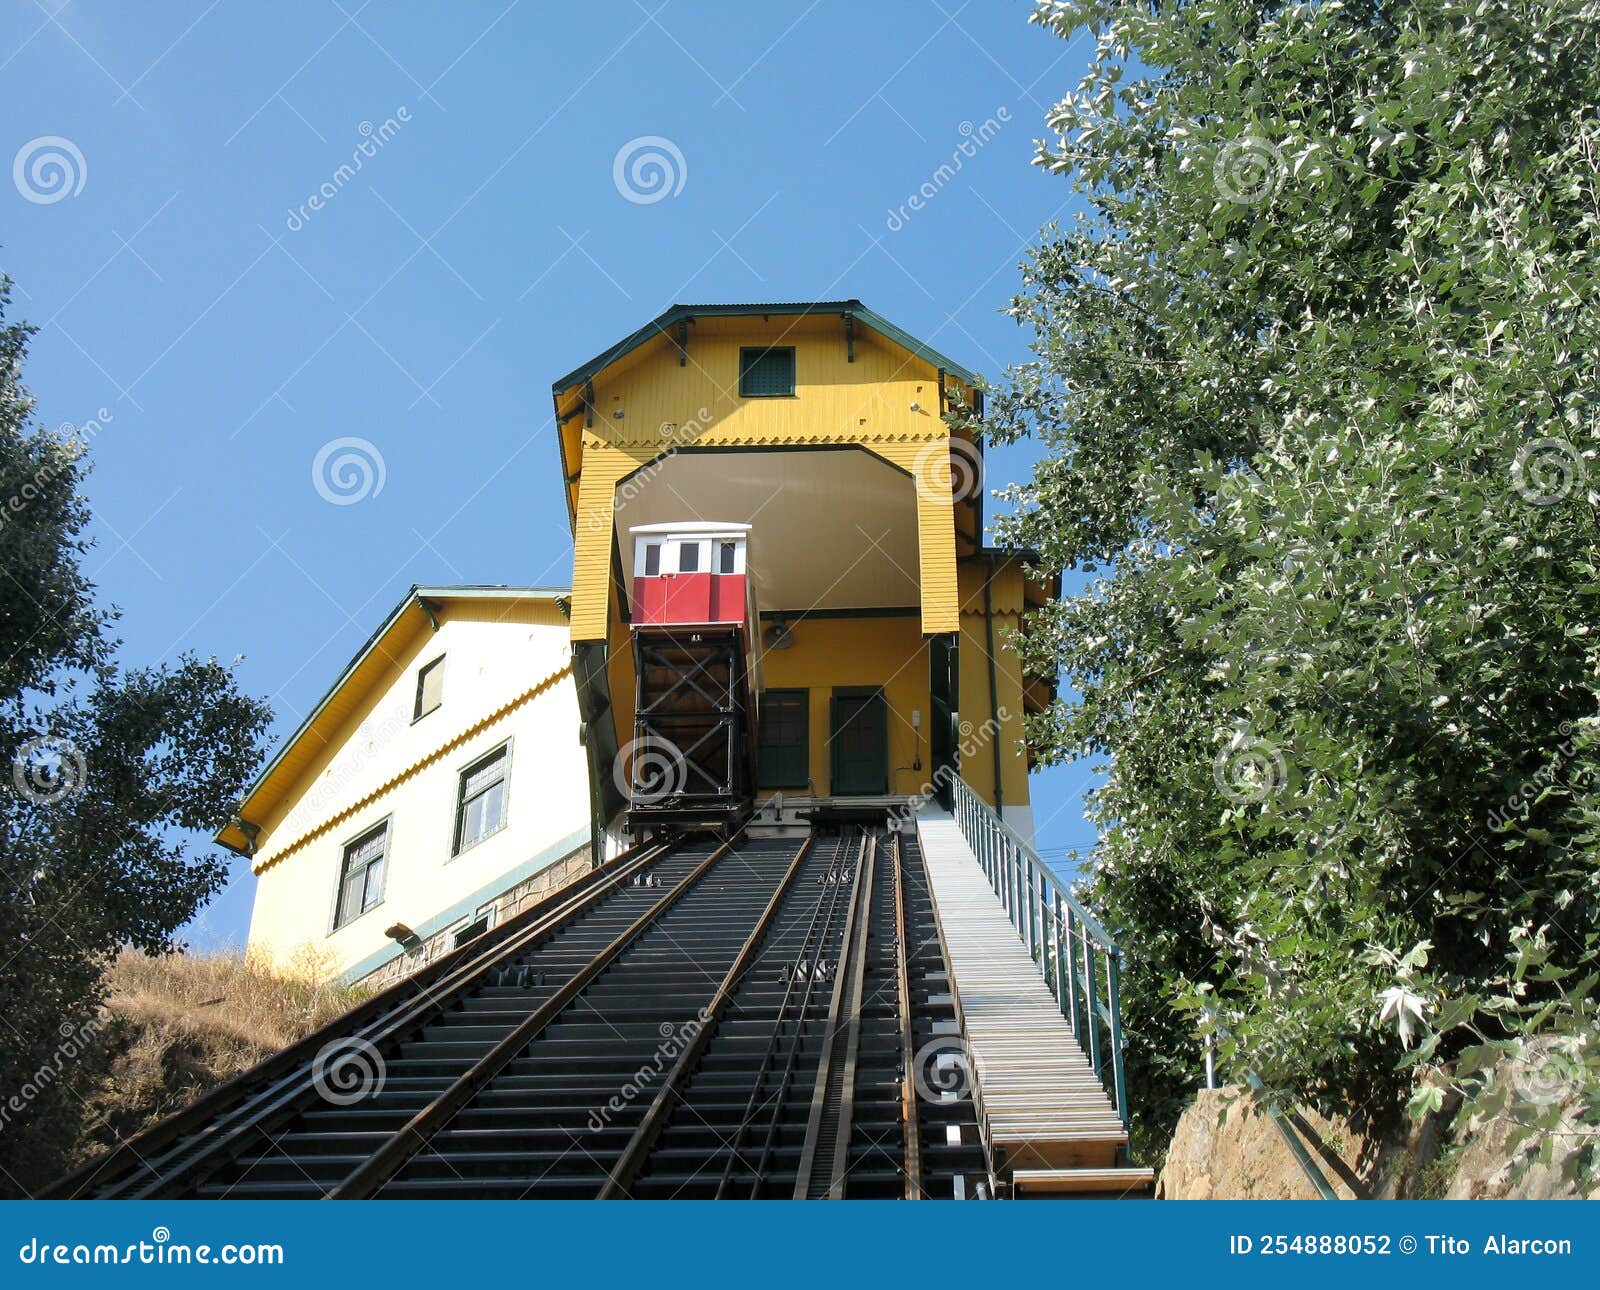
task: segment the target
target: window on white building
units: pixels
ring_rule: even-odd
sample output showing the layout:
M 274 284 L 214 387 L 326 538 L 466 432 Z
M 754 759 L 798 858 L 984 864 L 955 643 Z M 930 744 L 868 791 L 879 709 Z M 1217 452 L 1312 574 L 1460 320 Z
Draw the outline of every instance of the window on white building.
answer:
M 446 658 L 442 655 L 422 667 L 418 674 L 414 715 L 414 720 L 418 720 L 437 709 L 442 703 L 443 665 Z
M 507 775 L 509 763 L 508 746 L 502 746 L 461 771 L 453 853 L 458 854 L 502 828 L 506 818 Z
M 344 846 L 340 886 L 334 923 L 336 930 L 381 903 L 383 896 L 389 822 L 385 822 Z

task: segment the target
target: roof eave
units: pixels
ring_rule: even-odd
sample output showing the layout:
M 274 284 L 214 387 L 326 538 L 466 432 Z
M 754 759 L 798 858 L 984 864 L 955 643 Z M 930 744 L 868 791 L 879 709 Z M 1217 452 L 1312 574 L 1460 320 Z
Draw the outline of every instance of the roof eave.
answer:
M 676 304 L 587 362 L 553 383 L 552 390 L 557 402 L 558 420 L 560 395 L 585 382 L 655 336 L 667 334 L 673 324 L 698 317 L 741 317 L 839 314 L 852 317 L 939 369 L 970 386 L 978 384 L 978 377 L 968 369 L 948 358 L 866 307 L 858 299 L 837 301 L 694 305 Z
M 568 587 L 519 587 L 490 584 L 435 585 L 413 584 L 379 626 L 359 649 L 289 737 L 284 741 L 257 775 L 241 800 L 238 815 L 213 834 L 213 841 L 236 854 L 249 856 L 249 838 L 239 827 L 237 822 L 253 797 L 259 792 L 288 754 L 308 732 L 327 706 L 409 608 L 426 600 L 558 600 L 571 594 Z M 244 840 L 243 846 L 228 839 L 231 833 Z

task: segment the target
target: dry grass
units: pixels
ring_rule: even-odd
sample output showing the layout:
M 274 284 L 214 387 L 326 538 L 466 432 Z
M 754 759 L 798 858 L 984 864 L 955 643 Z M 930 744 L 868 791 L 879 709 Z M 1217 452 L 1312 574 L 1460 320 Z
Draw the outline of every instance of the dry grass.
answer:
M 367 997 L 366 991 L 339 985 L 313 961 L 294 964 L 295 975 L 281 975 L 243 954 L 149 956 L 125 950 L 107 971 L 108 989 L 103 1078 L 89 1098 L 76 1156 L 81 1160 L 113 1146 L 339 1016 Z
M 117 958 L 107 975 L 110 1008 L 136 1022 L 254 1050 L 259 1057 L 287 1046 L 345 1012 L 366 997 L 366 992 L 337 984 L 312 964 L 294 975 L 277 975 L 261 962 L 243 954 L 149 956 L 127 950 Z

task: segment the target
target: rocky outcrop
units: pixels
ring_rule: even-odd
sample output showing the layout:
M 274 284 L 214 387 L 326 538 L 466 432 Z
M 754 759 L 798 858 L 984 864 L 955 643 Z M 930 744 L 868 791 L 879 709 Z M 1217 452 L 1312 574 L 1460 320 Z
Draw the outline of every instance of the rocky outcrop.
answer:
M 1157 1196 L 1169 1199 L 1316 1199 L 1319 1195 L 1269 1115 L 1241 1086 L 1202 1091 L 1192 1106 L 1181 1116 L 1158 1181 Z M 1370 1198 L 1394 1194 L 1395 1150 L 1382 1136 L 1358 1129 L 1347 1120 L 1304 1111 L 1293 1116 L 1288 1127 L 1301 1140 L 1341 1199 Z
M 1562 1160 L 1569 1153 L 1557 1151 L 1551 1163 L 1538 1159 L 1535 1141 L 1527 1140 L 1511 1117 L 1496 1116 L 1470 1119 L 1461 1129 L 1459 1145 L 1452 1160 L 1454 1168 L 1444 1194 L 1449 1199 L 1533 1199 L 1600 1198 L 1600 1185 L 1591 1174 L 1586 1183 L 1563 1175 Z M 1577 1115 L 1583 1095 L 1582 1089 L 1565 1078 L 1569 1070 L 1547 1060 L 1556 1040 L 1531 1041 L 1522 1057 L 1500 1063 L 1494 1078 L 1520 1094 L 1524 1108 L 1538 1113 L 1547 1108 L 1554 1112 L 1552 1132 L 1566 1142 L 1579 1143 L 1593 1136 L 1594 1126 L 1579 1124 Z
M 1434 1198 L 1575 1198 L 1600 1195 L 1600 1184 L 1563 1178 L 1559 1165 L 1519 1162 L 1511 1146 L 1516 1126 L 1501 1119 L 1456 1123 L 1458 1103 L 1452 1098 L 1441 1111 L 1423 1121 L 1360 1126 L 1345 1118 L 1301 1110 L 1288 1118 L 1288 1126 L 1341 1199 Z M 1201 1092 L 1180 1118 L 1157 1183 L 1157 1196 L 1166 1199 L 1314 1199 L 1319 1195 L 1270 1116 L 1245 1089 L 1235 1086 Z M 1520 1060 L 1495 1073 L 1497 1079 L 1522 1080 L 1527 1076 Z M 1574 1107 L 1581 1094 L 1575 1087 L 1555 1094 Z

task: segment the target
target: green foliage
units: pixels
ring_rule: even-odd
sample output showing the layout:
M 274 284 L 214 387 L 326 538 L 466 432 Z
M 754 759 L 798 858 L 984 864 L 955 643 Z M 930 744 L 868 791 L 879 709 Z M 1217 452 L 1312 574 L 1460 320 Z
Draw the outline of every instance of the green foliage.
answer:
M 1600 154 L 1600 6 L 1592 0 L 1367 0 L 1288 5 L 1236 0 L 1087 0 L 1040 4 L 1034 18 L 1066 39 L 1086 29 L 1099 41 L 1085 81 L 1055 109 L 1037 161 L 1078 188 L 1088 212 L 1032 248 L 1012 314 L 1035 333 L 1035 357 L 992 394 L 982 431 L 1003 441 L 1033 435 L 1047 448 L 1003 535 L 1093 580 L 1034 621 L 1025 647 L 1036 669 L 1062 669 L 1078 693 L 1036 721 L 1032 738 L 1047 760 L 1109 753 L 1108 780 L 1091 805 L 1101 828 L 1088 895 L 1130 954 L 1124 991 L 1135 1102 L 1164 1119 L 1200 1078 L 1203 1032 L 1215 1035 L 1223 1068 L 1347 1112 L 1391 1113 L 1420 1066 L 1447 1064 L 1481 1033 L 1503 1042 L 1577 1014 L 1561 987 L 1595 959 L 1600 897 L 1594 830 L 1597 569 Z M 1538 974 L 1515 976 L 1520 946 L 1536 939 L 1548 957 Z M 1397 1072 L 1409 1044 L 1427 1051 Z
M 183 833 L 213 830 L 225 822 L 259 762 L 270 713 L 264 704 L 240 693 L 228 667 L 185 655 L 173 666 L 121 669 L 115 664 L 114 614 L 97 608 L 80 564 L 90 512 L 80 492 L 85 446 L 72 433 L 31 427 L 32 400 L 19 381 L 30 328 L 3 322 L 10 281 L 0 278 L 0 591 L 0 946 L 0 1097 L 0 1189 L 14 1191 L 48 1182 L 80 1111 L 82 1056 L 93 1034 L 106 962 L 125 943 L 155 953 L 223 884 L 227 867 L 217 852 L 192 853 Z

